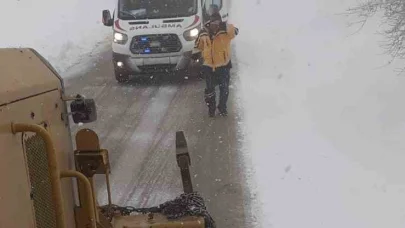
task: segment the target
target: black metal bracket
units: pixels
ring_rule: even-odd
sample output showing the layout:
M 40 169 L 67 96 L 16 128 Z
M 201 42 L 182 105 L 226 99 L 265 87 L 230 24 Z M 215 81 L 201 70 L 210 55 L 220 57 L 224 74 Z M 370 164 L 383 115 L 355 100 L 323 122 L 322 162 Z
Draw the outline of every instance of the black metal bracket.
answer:
M 193 187 L 191 179 L 190 171 L 189 167 L 191 164 L 191 159 L 188 151 L 187 142 L 183 131 L 180 131 L 176 132 L 176 157 L 177 163 L 180 168 L 181 175 L 182 179 L 183 187 L 185 193 L 192 193 L 193 191 Z
M 96 174 L 103 174 L 108 175 L 110 172 L 109 160 L 108 155 L 108 151 L 106 150 L 101 150 L 99 151 L 75 151 L 74 155 L 76 164 L 78 170 L 88 177 L 92 177 Z

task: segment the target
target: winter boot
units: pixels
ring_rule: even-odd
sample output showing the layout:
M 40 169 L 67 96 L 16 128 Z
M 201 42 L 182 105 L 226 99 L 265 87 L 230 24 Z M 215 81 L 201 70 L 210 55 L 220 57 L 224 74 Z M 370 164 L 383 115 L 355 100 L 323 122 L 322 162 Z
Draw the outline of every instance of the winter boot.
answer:
M 221 116 L 227 116 L 228 114 L 227 110 L 225 109 L 227 108 L 222 108 L 218 107 L 220 117 Z
M 215 101 L 216 95 L 215 91 L 208 91 L 206 88 L 205 93 L 205 101 L 209 109 L 209 111 L 208 113 L 210 117 L 214 117 L 215 115 L 216 107 L 215 109 L 216 103 L 216 99 Z
M 228 116 L 228 114 L 227 110 L 221 110 L 220 112 L 219 110 L 219 115 L 222 116 Z
M 215 108 L 213 108 L 209 107 L 209 112 L 208 110 L 209 117 L 215 117 L 215 110 L 216 112 Z

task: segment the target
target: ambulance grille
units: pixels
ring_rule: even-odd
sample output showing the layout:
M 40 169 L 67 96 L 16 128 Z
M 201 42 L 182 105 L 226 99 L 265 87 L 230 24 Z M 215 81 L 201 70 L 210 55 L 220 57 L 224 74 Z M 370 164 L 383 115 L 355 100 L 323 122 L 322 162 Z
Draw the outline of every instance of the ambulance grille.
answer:
M 179 37 L 175 34 L 152 34 L 150 35 L 146 35 L 134 36 L 130 45 L 130 49 L 133 54 L 154 54 L 171 53 L 178 52 L 182 49 L 182 45 Z
M 35 134 L 30 136 L 24 135 L 24 141 L 31 186 L 31 195 L 33 203 L 34 210 L 36 223 L 36 227 L 41 228 L 56 228 L 56 219 L 54 211 L 54 204 L 52 200 L 52 190 L 48 167 L 48 162 L 45 143 L 43 139 Z
M 139 69 L 144 73 L 169 73 L 174 72 L 176 65 L 177 64 L 160 64 L 158 65 L 150 65 L 138 66 Z

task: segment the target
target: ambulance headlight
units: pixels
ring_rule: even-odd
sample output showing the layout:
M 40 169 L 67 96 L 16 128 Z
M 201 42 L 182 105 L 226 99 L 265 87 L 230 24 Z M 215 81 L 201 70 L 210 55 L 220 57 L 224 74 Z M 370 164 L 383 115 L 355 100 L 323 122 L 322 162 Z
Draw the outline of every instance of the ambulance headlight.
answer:
M 191 37 L 197 37 L 198 35 L 199 30 L 196 28 L 193 29 L 189 31 Z
M 194 27 L 196 28 L 193 28 L 184 32 L 183 37 L 184 35 L 185 40 L 189 41 L 193 41 L 194 40 L 198 37 L 199 31 L 199 27 Z
M 114 42 L 120 44 L 125 44 L 127 42 L 128 38 L 129 37 L 125 34 L 117 32 L 114 32 Z

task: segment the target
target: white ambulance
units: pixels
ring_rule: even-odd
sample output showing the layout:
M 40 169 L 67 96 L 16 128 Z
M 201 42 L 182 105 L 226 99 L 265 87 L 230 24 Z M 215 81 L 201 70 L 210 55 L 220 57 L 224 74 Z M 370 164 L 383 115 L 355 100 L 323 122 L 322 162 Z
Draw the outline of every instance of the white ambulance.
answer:
M 102 12 L 103 25 L 113 27 L 113 41 L 112 46 L 115 75 L 118 82 L 123 82 L 128 81 L 130 75 L 138 76 L 149 75 L 154 73 L 175 72 L 187 72 L 190 68 L 196 64 L 190 57 L 194 48 L 194 42 L 197 37 L 199 32 L 210 12 L 209 12 L 213 5 L 217 6 L 225 22 L 228 16 L 228 0 L 117 0 L 112 18 L 109 9 Z

